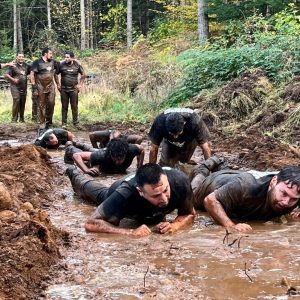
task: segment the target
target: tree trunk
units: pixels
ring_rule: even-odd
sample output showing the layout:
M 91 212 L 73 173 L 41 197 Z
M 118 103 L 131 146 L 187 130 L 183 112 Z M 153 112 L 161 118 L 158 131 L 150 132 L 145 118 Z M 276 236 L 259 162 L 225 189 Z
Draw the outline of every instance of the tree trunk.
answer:
M 199 42 L 201 43 L 205 42 L 208 38 L 209 36 L 208 21 L 208 17 L 206 13 L 205 12 L 207 5 L 205 2 L 205 0 L 197 0 L 198 4 L 198 32 Z
M 13 25 L 14 33 L 13 38 L 14 36 L 13 41 L 13 47 L 14 51 L 17 51 L 17 35 L 18 37 L 17 30 L 17 7 L 16 0 L 13 0 Z
M 85 2 L 84 0 L 80 0 L 80 5 L 81 21 L 81 50 L 84 50 L 86 46 L 86 36 L 85 19 Z
M 51 18 L 51 11 L 50 4 L 50 0 L 47 0 L 47 13 L 48 29 L 52 30 L 50 29 L 52 29 Z
M 132 45 L 132 0 L 127 0 L 127 46 L 129 49 Z
M 94 49 L 94 43 L 93 26 L 93 8 L 92 10 L 93 6 L 93 0 L 90 0 L 89 3 L 89 11 L 90 19 L 89 26 L 90 36 L 89 34 L 90 40 L 90 48 L 93 49 Z
M 18 52 L 23 53 L 23 39 L 22 30 L 21 21 L 20 12 L 20 8 L 18 5 L 17 10 L 17 28 L 18 44 Z

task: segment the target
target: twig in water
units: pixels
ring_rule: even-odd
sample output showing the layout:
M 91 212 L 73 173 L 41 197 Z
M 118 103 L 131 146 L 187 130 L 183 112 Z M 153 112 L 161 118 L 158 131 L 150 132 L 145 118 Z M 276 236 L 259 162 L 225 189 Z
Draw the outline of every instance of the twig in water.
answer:
M 148 266 L 144 276 L 144 287 L 145 289 L 146 280 L 146 276 L 149 270 L 149 264 Z
M 223 239 L 223 244 L 225 244 L 225 240 L 227 239 L 227 245 L 228 243 L 228 237 L 231 233 L 227 231 L 229 230 L 225 229 L 226 231 L 226 233 Z
M 246 276 L 248 277 L 251 282 L 253 282 L 252 278 L 247 274 L 247 264 L 245 261 L 245 267 L 244 271 Z
M 245 237 L 250 237 L 247 235 L 245 236 L 241 236 L 238 241 L 238 248 L 240 248 L 240 243 L 242 238 Z
M 234 241 L 227 245 L 230 247 L 234 245 L 238 240 L 238 238 L 237 238 L 233 240 Z

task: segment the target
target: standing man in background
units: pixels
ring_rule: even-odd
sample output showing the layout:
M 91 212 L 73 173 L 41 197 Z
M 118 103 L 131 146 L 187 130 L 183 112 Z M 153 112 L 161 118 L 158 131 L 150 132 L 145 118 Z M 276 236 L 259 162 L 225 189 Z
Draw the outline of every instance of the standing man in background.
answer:
M 57 74 L 59 70 L 59 63 L 53 60 L 53 54 L 51 48 L 44 48 L 42 51 L 42 57 L 39 59 L 33 62 L 31 69 L 31 79 L 33 92 L 33 96 L 37 96 L 38 116 L 40 124 L 45 124 L 45 128 L 48 128 L 52 126 L 52 120 L 54 111 L 55 99 L 55 90 L 54 79 L 59 89 L 59 82 Z
M 86 75 L 83 68 L 74 58 L 74 53 L 71 51 L 66 51 L 65 54 L 65 61 L 60 64 L 59 72 L 61 75 L 61 82 L 60 86 L 62 109 L 62 125 L 64 128 L 67 124 L 68 107 L 70 102 L 72 112 L 73 122 L 74 127 L 79 125 L 78 116 L 78 93 L 81 91 Z M 80 74 L 80 81 L 78 84 L 78 76 Z
M 15 66 L 10 66 L 6 74 L 5 73 L 5 78 L 10 82 L 11 92 L 13 98 L 12 115 L 12 122 L 17 122 L 19 119 L 19 122 L 25 122 L 24 117 L 25 106 L 27 93 L 27 77 L 30 73 L 30 66 L 24 62 L 24 54 L 18 53 L 16 57 L 16 62 Z

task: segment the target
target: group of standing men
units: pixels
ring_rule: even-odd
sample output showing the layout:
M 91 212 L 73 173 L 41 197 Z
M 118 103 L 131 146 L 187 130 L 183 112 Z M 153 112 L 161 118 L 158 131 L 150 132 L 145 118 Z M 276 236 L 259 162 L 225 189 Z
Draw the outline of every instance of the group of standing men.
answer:
M 67 121 L 68 107 L 70 102 L 74 126 L 78 126 L 78 94 L 81 90 L 86 75 L 83 68 L 74 57 L 74 53 L 70 51 L 65 52 L 65 60 L 60 63 L 54 60 L 51 48 L 44 48 L 40 59 L 36 60 L 29 66 L 24 60 L 24 54 L 20 53 L 17 54 L 15 63 L 2 66 L 5 67 L 10 67 L 4 77 L 10 82 L 11 88 L 11 92 L 13 99 L 12 118 L 12 122 L 24 122 L 24 115 L 27 92 L 27 77 L 29 74 L 32 86 L 32 120 L 38 122 L 47 129 L 51 127 L 52 125 L 55 102 L 55 83 L 61 94 L 62 112 L 62 126 L 67 126 Z M 78 83 L 79 74 L 80 78 Z

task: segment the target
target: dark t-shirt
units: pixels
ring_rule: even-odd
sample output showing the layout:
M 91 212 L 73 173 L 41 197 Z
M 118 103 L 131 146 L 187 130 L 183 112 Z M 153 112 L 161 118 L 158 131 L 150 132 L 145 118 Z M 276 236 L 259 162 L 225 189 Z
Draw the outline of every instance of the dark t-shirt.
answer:
M 29 75 L 30 71 L 30 66 L 24 62 L 21 66 L 19 63 L 16 63 L 15 67 L 9 67 L 7 74 L 8 74 L 12 77 L 19 80 L 18 84 L 12 83 L 11 84 L 11 88 L 17 88 L 20 93 L 24 93 L 24 95 L 27 91 L 27 75 Z
M 164 139 L 170 143 L 178 147 L 182 147 L 185 143 L 193 141 L 195 139 L 199 145 L 200 145 L 208 141 L 209 137 L 209 132 L 206 126 L 203 121 L 196 112 L 190 109 L 185 109 L 173 108 L 167 110 L 156 117 L 151 128 L 149 133 L 149 137 L 152 143 L 158 146 L 162 141 Z M 175 112 L 180 113 L 184 118 L 186 122 L 184 127 L 183 133 L 179 137 L 175 138 L 171 135 L 169 133 L 166 127 L 166 119 L 168 115 Z
M 274 173 L 260 177 L 258 176 L 254 176 L 249 172 L 247 172 L 228 170 L 223 171 L 216 172 L 205 178 L 201 185 L 195 192 L 195 208 L 200 209 L 205 209 L 203 202 L 206 196 L 213 192 L 215 192 L 216 199 L 221 203 L 227 215 L 231 218 L 243 220 L 266 220 L 274 218 L 290 212 L 298 205 L 280 212 L 273 210 L 268 195 L 268 190 L 271 180 L 275 174 Z
M 64 61 L 60 63 L 59 72 L 61 75 L 61 88 L 68 91 L 72 91 L 75 90 L 75 87 L 78 83 L 78 74 L 84 74 L 84 71 L 82 66 L 76 62 L 75 61 L 71 64 L 69 64 Z
M 60 128 L 55 128 L 51 129 L 48 129 L 37 138 L 34 144 L 37 146 L 40 146 L 44 148 L 58 148 L 60 144 L 61 145 L 64 145 L 68 140 L 68 131 Z M 58 145 L 54 145 L 54 146 L 46 144 L 47 137 L 52 133 L 57 137 L 58 141 Z
M 104 172 L 111 173 L 124 173 L 129 166 L 130 166 L 132 162 L 135 157 L 141 154 L 141 152 L 138 146 L 129 143 L 128 147 L 128 151 L 126 157 L 124 161 L 121 165 L 115 165 L 115 164 L 111 158 L 106 155 L 106 149 L 100 149 L 96 151 L 91 153 L 91 157 L 90 160 L 91 166 L 94 166 L 99 165 L 99 169 Z
M 148 200 L 140 196 L 136 188 L 137 186 L 135 174 L 129 176 L 114 183 L 108 190 L 107 197 L 97 208 L 97 215 L 101 218 L 115 224 L 118 224 L 120 220 L 126 217 L 136 219 L 141 223 L 152 224 L 161 222 L 165 216 L 176 209 L 178 209 L 178 215 L 184 215 L 191 214 L 193 209 L 193 195 L 189 181 L 186 175 L 183 172 L 166 167 L 164 169 L 168 178 L 170 189 L 170 197 L 168 205 L 163 208 L 152 205 Z
M 58 73 L 59 69 L 59 62 L 53 60 L 45 62 L 42 58 L 38 59 L 38 60 L 34 61 L 31 67 L 31 71 L 32 71 L 37 74 L 36 75 L 36 83 L 40 89 L 42 89 L 44 93 L 50 92 L 49 91 L 52 86 L 54 82 L 53 83 L 54 74 Z

